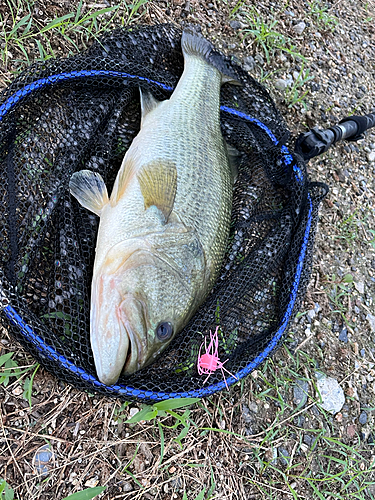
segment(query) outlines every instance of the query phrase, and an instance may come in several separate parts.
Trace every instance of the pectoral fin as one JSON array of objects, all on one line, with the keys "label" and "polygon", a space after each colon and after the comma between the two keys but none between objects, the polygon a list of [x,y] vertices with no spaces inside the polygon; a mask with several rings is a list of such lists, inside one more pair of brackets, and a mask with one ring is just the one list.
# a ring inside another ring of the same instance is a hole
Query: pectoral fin
[{"label": "pectoral fin", "polygon": [[109,202],[107,189],[103,180],[100,174],[87,170],[82,170],[73,174],[70,180],[69,186],[71,194],[76,198],[81,205],[96,214],[100,216],[101,211],[105,205]]},{"label": "pectoral fin", "polygon": [[137,175],[143,197],[146,210],[153,205],[157,207],[163,214],[166,222],[173,208],[177,189],[177,171],[176,166],[173,162],[166,160],[155,160],[143,166]]},{"label": "pectoral fin", "polygon": [[118,202],[123,195],[127,187],[129,182],[135,174],[135,164],[133,159],[125,157],[122,164],[115,181],[112,192],[110,202],[113,208]]}]

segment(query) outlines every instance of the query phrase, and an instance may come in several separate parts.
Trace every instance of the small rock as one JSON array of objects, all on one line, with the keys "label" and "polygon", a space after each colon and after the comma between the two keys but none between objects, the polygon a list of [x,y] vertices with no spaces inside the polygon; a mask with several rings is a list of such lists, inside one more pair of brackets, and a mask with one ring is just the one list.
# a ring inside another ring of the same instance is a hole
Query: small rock
[{"label": "small rock", "polygon": [[172,489],[177,490],[181,488],[182,488],[183,484],[182,482],[182,478],[178,476],[178,477],[172,479],[171,481],[171,485]]},{"label": "small rock", "polygon": [[301,35],[305,29],[306,27],[305,21],[304,23],[303,21],[293,26],[293,30],[297,35]]},{"label": "small rock", "polygon": [[257,413],[258,411],[258,405],[254,402],[256,401],[250,401],[249,406],[250,411],[254,413]]},{"label": "small rock", "polygon": [[265,62],[264,63],[264,59],[261,54],[257,54],[254,59],[255,59],[256,62],[261,66],[263,66]]},{"label": "small rock", "polygon": [[357,426],[354,424],[352,424],[347,427],[347,434],[349,438],[353,438],[356,434]]},{"label": "small rock", "polygon": [[99,480],[95,475],[94,477],[90,479],[85,482],[85,486],[89,488],[93,488],[96,487],[99,481]]},{"label": "small rock", "polygon": [[236,20],[233,20],[229,22],[229,25],[233,28],[231,29],[237,30],[241,28],[241,24],[240,22]]},{"label": "small rock", "polygon": [[33,460],[33,466],[36,473],[41,476],[44,477],[48,475],[51,469],[53,469],[55,465],[55,460],[53,450],[50,444],[45,444],[38,449],[35,454]]},{"label": "small rock", "polygon": [[303,442],[310,447],[313,447],[317,439],[307,434],[306,433],[303,437]]},{"label": "small rock", "polygon": [[321,416],[320,415],[320,413],[316,405],[313,405],[311,408],[311,410],[312,414],[316,416],[317,417]]},{"label": "small rock", "polygon": [[342,408],[345,402],[345,396],[342,388],[339,384],[337,380],[331,377],[328,377],[324,374],[320,372],[316,372],[315,375],[317,379],[317,388],[319,392],[322,399],[322,403],[320,405],[323,409],[333,414],[338,413]]},{"label": "small rock", "polygon": [[309,386],[308,382],[303,380],[297,380],[294,385],[293,388],[293,401],[297,406],[302,407],[306,404],[308,396],[308,392]]},{"label": "small rock", "polygon": [[370,162],[374,162],[375,160],[375,151],[370,151],[372,152],[368,153],[368,159]]},{"label": "small rock", "polygon": [[340,182],[343,183],[347,182],[346,181],[346,177],[342,169],[338,169],[337,171],[336,169],[336,173]]},{"label": "small rock", "polygon": [[122,491],[125,492],[129,492],[133,490],[133,486],[128,482],[124,482],[122,485]]},{"label": "small rock", "polygon": [[362,411],[360,415],[358,420],[361,425],[365,425],[368,419],[368,416],[366,412],[364,411]]},{"label": "small rock", "polygon": [[285,91],[288,86],[288,84],[286,80],[282,79],[278,79],[274,84],[275,88],[281,91]]},{"label": "small rock", "polygon": [[287,466],[290,460],[290,456],[288,452],[285,448],[279,447],[278,450],[279,459],[280,463],[284,466]]},{"label": "small rock", "polygon": [[293,76],[294,80],[298,80],[298,79],[300,75],[301,74],[297,71],[293,71]]},{"label": "small rock", "polygon": [[366,317],[370,325],[372,332],[375,333],[375,316],[369,313],[368,313]]},{"label": "small rock", "polygon": [[22,394],[23,392],[22,386],[18,385],[12,390],[12,394],[15,396],[18,396]]},{"label": "small rock", "polygon": [[358,282],[356,283],[355,281],[354,285],[357,290],[361,295],[364,294],[364,283],[362,282]]},{"label": "small rock", "polygon": [[253,57],[251,56],[249,56],[245,58],[244,59],[243,67],[245,71],[250,72],[254,70],[255,68],[255,61]]},{"label": "small rock", "polygon": [[338,337],[341,342],[347,343],[348,341],[348,332],[346,327],[343,327],[341,331],[340,332],[339,337]]},{"label": "small rock", "polygon": [[242,405],[242,417],[245,423],[251,423],[252,421],[252,417],[251,417],[249,408],[245,405]]},{"label": "small rock", "polygon": [[316,312],[315,309],[310,309],[307,314],[307,316],[311,319],[312,319],[316,316]]},{"label": "small rock", "polygon": [[294,418],[294,424],[299,427],[303,427],[305,421],[305,417],[303,415],[299,415],[295,417]]},{"label": "small rock", "polygon": [[292,86],[294,82],[293,83],[293,78],[291,74],[288,74],[287,77],[286,81],[287,85],[288,86]]},{"label": "small rock", "polygon": [[135,415],[140,411],[138,408],[132,407],[131,409],[130,407],[129,413],[131,418]]}]

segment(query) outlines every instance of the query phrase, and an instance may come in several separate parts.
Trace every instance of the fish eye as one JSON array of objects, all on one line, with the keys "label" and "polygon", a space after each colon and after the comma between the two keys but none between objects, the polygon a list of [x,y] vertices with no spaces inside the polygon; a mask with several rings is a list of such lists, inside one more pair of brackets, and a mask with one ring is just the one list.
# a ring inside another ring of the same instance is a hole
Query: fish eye
[{"label": "fish eye", "polygon": [[167,340],[172,336],[173,332],[173,327],[171,323],[169,322],[160,322],[156,329],[156,334],[159,340],[163,341]]}]

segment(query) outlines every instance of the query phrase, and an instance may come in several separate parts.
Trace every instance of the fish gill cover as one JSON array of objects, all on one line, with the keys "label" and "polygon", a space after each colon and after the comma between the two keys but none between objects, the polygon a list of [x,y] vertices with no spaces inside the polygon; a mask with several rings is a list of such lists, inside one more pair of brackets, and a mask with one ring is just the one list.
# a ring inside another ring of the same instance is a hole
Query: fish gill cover
[{"label": "fish gill cover", "polygon": [[[69,192],[69,181],[74,172],[87,168],[101,174],[110,191],[124,155],[140,128],[139,87],[150,91],[159,100],[169,98],[183,71],[180,31],[170,24],[129,30],[118,29],[96,41],[89,50],[67,59],[51,60],[30,66],[0,95],[0,174],[1,178],[0,233],[0,296],[1,322],[47,370],[75,387],[125,399],[156,400],[178,397],[203,397],[222,389],[249,374],[280,344],[298,310],[309,280],[319,205],[327,191],[326,185],[309,182],[303,160],[286,147],[289,133],[281,116],[265,89],[231,59],[225,59],[243,86],[223,85],[221,92],[221,126],[224,139],[242,153],[234,193],[230,236],[221,272],[210,295],[184,329],[153,364],[130,376],[121,376],[115,385],[107,387],[97,380],[90,342],[90,294],[98,218],[79,205]],[[210,376],[208,382],[198,374],[197,364],[200,345],[216,329],[218,336],[218,357],[230,373],[225,383],[219,370]]]}]

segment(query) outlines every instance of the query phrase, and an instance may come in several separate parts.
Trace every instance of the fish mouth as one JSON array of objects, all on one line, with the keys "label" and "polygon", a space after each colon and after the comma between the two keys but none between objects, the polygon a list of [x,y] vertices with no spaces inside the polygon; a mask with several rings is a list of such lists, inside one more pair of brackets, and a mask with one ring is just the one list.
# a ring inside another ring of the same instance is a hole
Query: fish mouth
[{"label": "fish mouth", "polygon": [[147,327],[145,309],[145,304],[140,299],[128,298],[123,301],[121,305],[121,317],[128,339],[128,349],[126,358],[123,369],[123,375],[130,375],[142,368],[145,355],[147,352],[148,339],[147,338]]},{"label": "fish mouth", "polygon": [[90,340],[98,379],[104,384],[108,386],[115,384],[122,373],[128,375],[140,369],[145,354],[147,350],[147,329],[145,311],[145,304],[132,296],[127,296],[120,303],[115,301],[105,310],[105,314],[101,315],[95,306],[92,309]]}]

